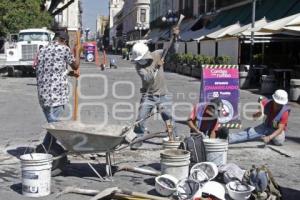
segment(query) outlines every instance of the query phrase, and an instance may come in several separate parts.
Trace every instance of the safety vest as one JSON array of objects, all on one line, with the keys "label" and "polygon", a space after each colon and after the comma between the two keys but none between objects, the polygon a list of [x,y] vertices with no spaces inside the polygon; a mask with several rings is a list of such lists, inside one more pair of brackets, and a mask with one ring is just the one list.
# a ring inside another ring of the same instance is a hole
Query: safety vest
[{"label": "safety vest", "polygon": [[[273,120],[272,123],[272,127],[276,129],[277,129],[280,121],[284,113],[286,112],[290,113],[290,109],[291,110],[289,106],[286,105],[285,104],[277,114]],[[264,108],[264,113],[267,117],[266,118],[265,123],[267,126],[269,121],[270,116],[269,113],[270,115],[271,107],[273,102],[274,101],[269,99],[266,104]],[[287,126],[287,124],[285,127],[285,131]]]},{"label": "safety vest", "polygon": [[[196,124],[199,130],[204,132],[207,136],[210,133],[215,126],[217,122],[218,119],[210,120],[204,119],[203,121],[203,118],[204,112],[207,107],[207,105],[203,103],[199,103],[197,106],[197,119]],[[206,130],[202,130],[200,129],[202,124],[203,123],[207,123]]]}]

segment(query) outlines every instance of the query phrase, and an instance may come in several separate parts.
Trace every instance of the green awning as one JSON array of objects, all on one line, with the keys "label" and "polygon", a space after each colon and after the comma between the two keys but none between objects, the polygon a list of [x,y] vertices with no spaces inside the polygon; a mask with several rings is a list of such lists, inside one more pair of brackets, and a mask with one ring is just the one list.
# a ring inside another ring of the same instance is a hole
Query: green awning
[{"label": "green awning", "polygon": [[299,13],[300,13],[300,1],[297,1],[287,13],[287,16],[292,15]]},{"label": "green awning", "polygon": [[[265,17],[268,20],[272,21],[280,19],[300,12],[300,0],[261,0],[257,1],[256,8],[256,20],[259,20]],[[206,28],[211,29],[218,26],[225,27],[237,23],[235,22],[239,22],[242,24],[247,24],[251,23],[252,17],[252,4],[251,2],[242,6],[236,7],[229,10],[221,11],[214,19]]]},{"label": "green awning", "polygon": [[[271,0],[272,3],[273,3],[273,5],[272,9],[268,10],[270,11],[266,13],[266,16],[267,20],[276,20],[290,15],[290,14],[288,15],[288,11],[300,0],[276,0],[276,4],[275,2]],[[270,0],[264,0],[266,1],[270,1]]]},{"label": "green awning", "polygon": [[220,12],[217,16],[207,27],[209,29],[213,28],[217,26],[225,27],[235,23],[239,21],[240,22],[242,23],[248,21],[250,17],[252,11],[251,6],[251,4],[247,4],[245,5],[228,10]]}]

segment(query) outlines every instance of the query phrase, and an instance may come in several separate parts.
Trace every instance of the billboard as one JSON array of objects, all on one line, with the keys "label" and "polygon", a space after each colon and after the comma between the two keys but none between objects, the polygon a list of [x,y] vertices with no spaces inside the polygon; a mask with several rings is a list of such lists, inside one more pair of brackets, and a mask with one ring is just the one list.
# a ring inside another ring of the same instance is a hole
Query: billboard
[{"label": "billboard", "polygon": [[241,124],[239,110],[239,100],[240,96],[239,85],[239,73],[237,65],[202,65],[202,76],[200,96],[200,102],[209,102],[212,98],[220,97],[223,103],[223,107],[220,113],[219,117],[219,121],[222,126],[229,128],[241,128]]}]

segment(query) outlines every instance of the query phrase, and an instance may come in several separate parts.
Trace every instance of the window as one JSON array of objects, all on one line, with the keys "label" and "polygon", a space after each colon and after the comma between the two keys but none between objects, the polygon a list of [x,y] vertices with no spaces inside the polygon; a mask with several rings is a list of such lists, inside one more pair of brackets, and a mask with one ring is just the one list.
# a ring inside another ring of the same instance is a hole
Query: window
[{"label": "window", "polygon": [[140,22],[146,22],[146,9],[141,9],[140,12]]}]

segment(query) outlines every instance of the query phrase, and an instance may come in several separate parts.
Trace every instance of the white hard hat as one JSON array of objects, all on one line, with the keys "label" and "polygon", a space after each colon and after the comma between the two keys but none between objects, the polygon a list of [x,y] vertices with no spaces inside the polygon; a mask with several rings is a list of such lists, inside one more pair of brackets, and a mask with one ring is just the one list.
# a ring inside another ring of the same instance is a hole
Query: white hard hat
[{"label": "white hard hat", "polygon": [[149,50],[148,46],[145,44],[141,42],[137,42],[139,43],[134,44],[132,48],[132,60],[137,61],[142,59],[146,54]]},{"label": "white hard hat", "polygon": [[176,189],[177,184],[179,181],[174,177],[170,175],[166,174],[164,175],[162,175],[155,178],[155,188],[158,193],[163,196],[169,196],[176,192],[177,188]]},{"label": "white hard hat", "polygon": [[225,200],[225,189],[222,184],[219,183],[214,181],[210,181],[206,183],[205,183],[202,188],[202,197],[205,197],[205,195],[210,195],[215,197],[221,200]]},{"label": "white hard hat", "polygon": [[201,182],[214,179],[218,174],[218,168],[216,164],[212,162],[200,162],[202,163],[198,163],[193,166],[190,171],[190,178],[197,180]]},{"label": "white hard hat", "polygon": [[181,179],[177,185],[177,196],[179,200],[193,199],[195,196],[196,195],[198,196],[200,192],[201,187],[199,182],[196,181],[192,179]]},{"label": "white hard hat", "polygon": [[277,104],[286,105],[288,102],[288,95],[286,91],[284,90],[278,89],[280,90],[276,90],[274,94],[272,95],[273,99]]},{"label": "white hard hat", "polygon": [[244,199],[245,200],[250,198],[252,191],[256,190],[254,189],[256,188],[250,185],[243,184],[238,181],[232,181],[228,183],[227,182],[226,186],[228,193],[231,198],[231,199],[236,200]]}]

